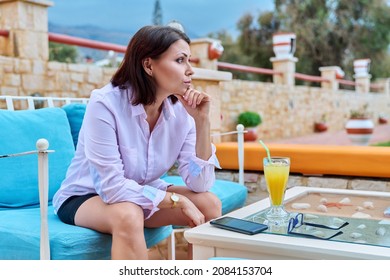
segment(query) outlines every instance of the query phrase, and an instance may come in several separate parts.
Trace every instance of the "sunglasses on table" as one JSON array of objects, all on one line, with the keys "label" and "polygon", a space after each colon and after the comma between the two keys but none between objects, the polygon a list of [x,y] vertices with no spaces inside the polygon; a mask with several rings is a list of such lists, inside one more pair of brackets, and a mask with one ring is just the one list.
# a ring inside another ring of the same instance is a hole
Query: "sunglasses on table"
[{"label": "sunglasses on table", "polygon": [[[350,223],[337,218],[337,223],[325,224],[320,224],[309,222],[304,222],[304,216],[302,213],[298,213],[295,217],[290,218],[288,225],[288,234],[305,237],[313,238],[317,239],[328,240],[333,238],[343,233],[340,229],[344,227]],[[334,222],[336,218],[333,218]],[[336,230],[338,232],[333,232]],[[332,218],[329,220],[332,221]],[[302,227],[305,226],[305,228]]]}]

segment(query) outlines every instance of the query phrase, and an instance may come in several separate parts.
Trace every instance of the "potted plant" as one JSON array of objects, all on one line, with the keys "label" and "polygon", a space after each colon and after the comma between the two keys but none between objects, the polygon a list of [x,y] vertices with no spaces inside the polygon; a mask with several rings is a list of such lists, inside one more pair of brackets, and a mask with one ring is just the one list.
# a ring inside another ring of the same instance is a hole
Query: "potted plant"
[{"label": "potted plant", "polygon": [[247,141],[255,141],[257,138],[257,134],[256,127],[262,123],[262,119],[259,113],[251,111],[246,111],[238,115],[237,123],[243,125],[247,131],[244,135],[244,140]]},{"label": "potted plant", "polygon": [[373,133],[374,125],[373,120],[372,122],[369,112],[367,111],[368,105],[367,103],[360,108],[356,110],[351,110],[349,119],[347,122],[345,127],[349,138],[353,144],[358,145],[368,145],[369,142]]},{"label": "potted plant", "polygon": [[326,123],[326,116],[327,115],[323,114],[320,121],[315,121],[314,124],[314,132],[323,132],[327,131],[328,127]]},{"label": "potted plant", "polygon": [[379,115],[378,118],[378,123],[381,124],[386,124],[388,123],[388,119],[387,117],[383,115]]}]

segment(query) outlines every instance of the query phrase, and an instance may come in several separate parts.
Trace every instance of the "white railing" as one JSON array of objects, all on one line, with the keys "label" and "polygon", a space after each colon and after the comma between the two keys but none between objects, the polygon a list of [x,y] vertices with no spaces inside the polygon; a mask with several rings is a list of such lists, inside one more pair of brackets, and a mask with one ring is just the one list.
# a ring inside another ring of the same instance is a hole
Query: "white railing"
[{"label": "white railing", "polygon": [[43,107],[59,107],[55,105],[57,104],[61,104],[61,105],[73,103],[80,103],[87,104],[89,99],[87,98],[80,98],[58,97],[49,97],[29,96],[0,96],[0,100],[4,100],[6,104],[6,109],[12,111],[16,110],[15,109],[15,105],[14,107],[16,101],[23,101],[27,102],[27,109],[32,110],[36,109],[38,103],[39,104],[43,106],[45,102],[46,104],[47,105]]},{"label": "white railing", "polygon": [[238,152],[238,157],[239,177],[239,184],[244,185],[244,133],[248,133],[247,132],[242,124],[238,124],[236,127],[236,131],[232,131],[220,133],[213,134],[211,135],[212,137],[229,135],[236,134],[237,134]]}]

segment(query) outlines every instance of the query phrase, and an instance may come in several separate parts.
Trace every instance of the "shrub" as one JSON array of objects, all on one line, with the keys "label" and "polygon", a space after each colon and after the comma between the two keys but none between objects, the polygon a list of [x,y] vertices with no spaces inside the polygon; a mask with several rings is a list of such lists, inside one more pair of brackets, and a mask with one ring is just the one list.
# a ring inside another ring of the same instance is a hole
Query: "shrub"
[{"label": "shrub", "polygon": [[245,127],[254,127],[259,125],[262,123],[262,119],[260,115],[257,112],[247,111],[240,114],[239,114],[238,118],[237,123],[241,124]]}]

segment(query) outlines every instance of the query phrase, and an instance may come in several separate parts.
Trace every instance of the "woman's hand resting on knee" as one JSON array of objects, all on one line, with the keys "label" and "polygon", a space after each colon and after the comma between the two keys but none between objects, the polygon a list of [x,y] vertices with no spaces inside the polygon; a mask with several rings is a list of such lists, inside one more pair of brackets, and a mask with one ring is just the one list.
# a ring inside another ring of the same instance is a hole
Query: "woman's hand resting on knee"
[{"label": "woman's hand resting on knee", "polygon": [[[205,223],[205,216],[191,200],[183,194],[175,193],[179,200],[175,203],[171,200],[172,192],[167,192],[164,200],[157,206],[161,209],[171,209],[176,211],[168,212],[170,213],[164,212],[164,214],[160,211],[154,214],[148,221],[149,224],[153,221],[153,225],[159,224],[165,220],[170,224],[186,225],[187,226],[194,227],[199,225]],[[176,217],[172,216],[168,217],[168,219],[165,215],[181,215]],[[159,215],[164,215],[162,217]],[[181,211],[180,213],[179,208]]]},{"label": "woman's hand resting on knee", "polygon": [[199,225],[205,223],[205,217],[201,211],[197,208],[193,202],[186,197],[181,195],[180,197],[180,201],[177,206],[178,208],[180,207],[183,213],[188,219],[188,224],[190,227],[194,227]]}]

